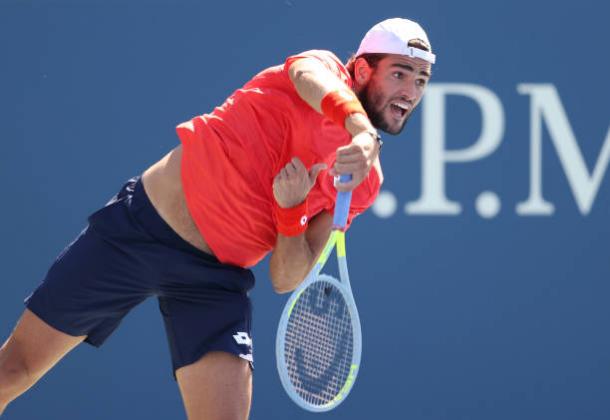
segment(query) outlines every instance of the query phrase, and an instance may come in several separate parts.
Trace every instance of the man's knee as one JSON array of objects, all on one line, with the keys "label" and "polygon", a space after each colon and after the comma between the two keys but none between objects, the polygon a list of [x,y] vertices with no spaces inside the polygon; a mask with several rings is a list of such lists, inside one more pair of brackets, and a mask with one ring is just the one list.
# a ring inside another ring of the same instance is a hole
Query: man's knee
[{"label": "man's knee", "polygon": [[19,351],[5,344],[0,350],[0,406],[9,402],[34,383],[26,362]]}]

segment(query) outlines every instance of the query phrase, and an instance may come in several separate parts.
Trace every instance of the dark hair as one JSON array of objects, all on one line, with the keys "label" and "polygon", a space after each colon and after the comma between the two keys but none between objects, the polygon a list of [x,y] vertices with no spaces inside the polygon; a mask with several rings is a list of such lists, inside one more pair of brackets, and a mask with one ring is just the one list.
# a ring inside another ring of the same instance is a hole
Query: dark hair
[{"label": "dark hair", "polygon": [[355,63],[358,58],[363,58],[371,68],[376,68],[378,63],[389,54],[382,53],[366,53],[356,57],[354,53],[348,60],[345,66],[353,80],[354,78]]},{"label": "dark hair", "polygon": [[[384,58],[390,54],[382,53],[366,53],[356,57],[354,53],[349,58],[345,66],[353,80],[354,78],[354,71],[355,63],[358,58],[363,58],[371,68],[375,69],[380,61]],[[426,51],[430,51],[430,48],[426,42],[420,39],[414,39],[408,42],[408,46],[420,49]]]}]

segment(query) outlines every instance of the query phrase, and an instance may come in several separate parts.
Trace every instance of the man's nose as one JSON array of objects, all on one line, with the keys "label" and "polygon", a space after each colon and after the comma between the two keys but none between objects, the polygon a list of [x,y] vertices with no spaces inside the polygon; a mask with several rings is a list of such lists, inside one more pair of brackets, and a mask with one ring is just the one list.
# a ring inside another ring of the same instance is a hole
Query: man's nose
[{"label": "man's nose", "polygon": [[412,103],[416,100],[417,96],[417,90],[415,84],[415,82],[411,80],[407,80],[401,87],[401,91],[400,92],[401,96],[403,99]]}]

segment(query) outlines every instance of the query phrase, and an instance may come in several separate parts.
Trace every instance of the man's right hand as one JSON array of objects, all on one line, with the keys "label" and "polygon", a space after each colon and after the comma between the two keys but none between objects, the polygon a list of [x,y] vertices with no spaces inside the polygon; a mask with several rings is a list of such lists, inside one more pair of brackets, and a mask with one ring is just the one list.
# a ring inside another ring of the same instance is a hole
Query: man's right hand
[{"label": "man's right hand", "polygon": [[283,208],[289,208],[294,207],[302,203],[306,198],[316,181],[318,174],[328,166],[324,163],[318,163],[313,165],[309,171],[296,156],[281,169],[274,179],[273,184],[273,191],[275,199],[279,206]]},{"label": "man's right hand", "polygon": [[380,148],[378,141],[374,137],[374,132],[363,131],[353,137],[352,142],[348,145],[339,147],[336,152],[336,161],[334,166],[330,171],[330,175],[334,176],[346,174],[352,174],[352,179],[348,182],[334,185],[338,191],[351,191],[359,185],[368,175],[371,169],[374,165],[378,157]]}]

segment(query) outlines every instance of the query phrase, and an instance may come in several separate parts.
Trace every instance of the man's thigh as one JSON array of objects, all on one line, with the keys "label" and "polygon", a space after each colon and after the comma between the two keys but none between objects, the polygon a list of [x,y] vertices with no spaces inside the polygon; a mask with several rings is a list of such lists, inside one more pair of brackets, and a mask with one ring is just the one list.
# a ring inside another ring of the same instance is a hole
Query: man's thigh
[{"label": "man's thigh", "polygon": [[249,362],[234,355],[224,352],[210,352],[193,364],[181,368],[176,371],[176,376],[189,420],[243,420],[248,418],[252,393],[252,372]]}]

